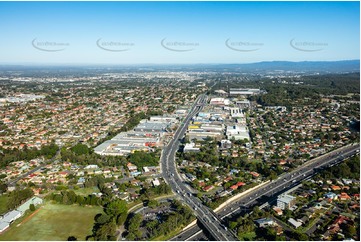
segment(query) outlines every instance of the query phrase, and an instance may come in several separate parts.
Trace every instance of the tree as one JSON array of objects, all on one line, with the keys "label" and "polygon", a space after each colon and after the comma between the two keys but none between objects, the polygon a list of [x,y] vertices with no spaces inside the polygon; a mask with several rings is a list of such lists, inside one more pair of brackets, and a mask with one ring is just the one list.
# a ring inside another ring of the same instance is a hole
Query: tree
[{"label": "tree", "polygon": [[139,214],[134,214],[129,220],[127,225],[128,233],[127,238],[128,240],[133,239],[133,240],[136,239],[140,238],[142,234],[140,230],[139,229],[140,226],[142,221],[142,216]]},{"label": "tree", "polygon": [[159,204],[157,200],[149,200],[148,202],[148,206],[151,208],[156,208]]},{"label": "tree", "polygon": [[76,203],[80,205],[84,205],[84,197],[80,195],[78,195],[76,199]]},{"label": "tree", "polygon": [[129,155],[128,159],[139,168],[141,169],[145,166],[157,166],[159,162],[159,158],[158,156],[157,158],[155,153],[149,153],[142,151],[137,151]]},{"label": "tree", "polygon": [[9,193],[8,197],[9,197],[8,201],[7,202],[7,209],[10,210],[11,210],[18,206],[24,201],[25,201],[34,195],[34,192],[29,188],[27,188],[23,190],[15,190]]},{"label": "tree", "polygon": [[307,241],[309,240],[308,236],[304,233],[298,232],[299,231],[294,231],[292,237],[293,235],[293,238],[299,241]]},{"label": "tree", "polygon": [[31,211],[35,211],[35,209],[36,209],[34,204],[30,204],[29,207],[29,208]]},{"label": "tree", "polygon": [[111,221],[100,226],[96,224],[96,226],[94,238],[97,240],[105,241],[110,240],[115,240],[115,235],[114,237],[116,230],[116,226],[113,220],[111,220]]},{"label": "tree", "polygon": [[125,215],[128,211],[127,207],[127,203],[123,200],[116,200],[112,201],[106,205],[105,210],[106,214],[115,216],[115,217],[119,215],[125,213]]},{"label": "tree", "polygon": [[68,241],[77,241],[77,238],[74,236],[69,236],[67,240]]},{"label": "tree", "polygon": [[349,224],[341,224],[341,227],[343,232],[346,237],[347,238],[351,238],[355,236],[356,234],[357,236],[356,229],[353,225]]},{"label": "tree", "polygon": [[97,214],[95,217],[95,222],[99,224],[103,224],[108,223],[111,219],[112,217],[106,214]]},{"label": "tree", "polygon": [[271,170],[270,173],[269,178],[272,182],[272,180],[276,180],[277,178],[277,173],[275,171]]},{"label": "tree", "polygon": [[151,236],[156,236],[156,233],[154,233],[158,230],[155,228],[157,228],[159,224],[157,220],[151,220],[147,222],[146,227],[149,232]]},{"label": "tree", "polygon": [[7,190],[7,184],[3,183],[0,183],[0,194],[6,192]]},{"label": "tree", "polygon": [[122,214],[119,214],[116,220],[117,225],[120,225],[124,224],[125,220],[126,222],[127,216],[129,214],[125,213],[120,213]]},{"label": "tree", "polygon": [[85,145],[83,144],[78,144],[74,146],[71,149],[72,153],[73,152],[77,155],[82,155],[89,154],[90,152],[89,148]]}]

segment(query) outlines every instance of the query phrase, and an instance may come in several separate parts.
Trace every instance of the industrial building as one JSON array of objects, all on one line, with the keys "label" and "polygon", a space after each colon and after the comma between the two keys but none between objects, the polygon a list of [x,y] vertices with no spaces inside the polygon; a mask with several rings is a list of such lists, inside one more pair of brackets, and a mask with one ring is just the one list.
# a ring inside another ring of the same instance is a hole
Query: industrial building
[{"label": "industrial building", "polygon": [[142,120],[139,125],[137,125],[134,129],[134,131],[141,132],[165,132],[169,126],[169,123],[165,122],[166,123],[160,122],[153,122],[146,120]]},{"label": "industrial building", "polygon": [[229,93],[229,95],[233,96],[238,95],[248,96],[260,94],[261,92],[261,90],[259,89],[243,88],[230,88]]},{"label": "industrial building", "polygon": [[244,113],[243,112],[240,108],[236,107],[232,107],[234,108],[230,108],[230,113],[232,118],[242,118],[244,117]]},{"label": "industrial building", "polygon": [[165,116],[154,116],[150,117],[149,121],[152,122],[170,123],[174,123],[178,122],[177,118],[173,117]]},{"label": "industrial building", "polygon": [[247,139],[248,141],[250,140],[249,131],[247,127],[248,126],[242,125],[234,125],[232,126],[228,126],[226,129],[226,135],[229,140],[234,138],[236,140],[242,140]]},{"label": "industrial building", "polygon": [[231,104],[230,103],[230,100],[228,99],[222,98],[216,97],[218,98],[213,98],[210,100],[210,104],[213,105],[218,105],[222,106]]},{"label": "industrial building", "polygon": [[131,131],[125,132],[120,133],[110,140],[106,141],[95,148],[94,152],[100,155],[121,156],[127,155],[136,151],[152,151],[155,149],[153,147],[161,146],[161,142],[164,135],[168,130],[171,124],[177,122],[176,118],[168,117],[155,116],[150,118],[150,120],[141,120],[139,124]]}]

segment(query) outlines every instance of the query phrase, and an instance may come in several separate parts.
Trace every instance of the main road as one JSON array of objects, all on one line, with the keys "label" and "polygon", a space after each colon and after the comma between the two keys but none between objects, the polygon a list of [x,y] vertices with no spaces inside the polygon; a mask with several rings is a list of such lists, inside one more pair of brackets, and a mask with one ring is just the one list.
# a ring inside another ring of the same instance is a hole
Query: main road
[{"label": "main road", "polygon": [[202,93],[196,100],[188,114],[176,131],[173,138],[163,150],[161,158],[162,175],[166,181],[171,187],[174,192],[180,197],[182,201],[192,209],[198,220],[212,237],[216,240],[223,241],[233,241],[237,240],[237,237],[223,225],[220,220],[212,210],[202,204],[202,202],[196,197],[194,197],[179,175],[175,162],[175,157],[176,153],[179,148],[180,141],[183,137],[187,129],[187,126],[193,116],[195,116],[203,107],[207,101],[207,96]]}]

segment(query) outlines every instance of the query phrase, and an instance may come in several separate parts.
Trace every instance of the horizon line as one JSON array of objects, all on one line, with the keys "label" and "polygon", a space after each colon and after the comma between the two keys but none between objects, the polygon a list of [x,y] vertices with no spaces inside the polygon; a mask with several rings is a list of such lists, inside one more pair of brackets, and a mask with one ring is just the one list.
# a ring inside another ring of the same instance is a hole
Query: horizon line
[{"label": "horizon line", "polygon": [[342,59],[338,60],[303,60],[299,61],[281,60],[269,60],[250,62],[222,62],[216,63],[212,62],[206,63],[207,62],[193,63],[121,63],[65,63],[10,63],[0,63],[0,66],[140,66],[144,65],[163,66],[170,65],[175,66],[180,65],[178,66],[187,65],[237,65],[252,64],[276,62],[302,63],[307,62],[337,62],[356,61],[360,61],[360,59]]}]

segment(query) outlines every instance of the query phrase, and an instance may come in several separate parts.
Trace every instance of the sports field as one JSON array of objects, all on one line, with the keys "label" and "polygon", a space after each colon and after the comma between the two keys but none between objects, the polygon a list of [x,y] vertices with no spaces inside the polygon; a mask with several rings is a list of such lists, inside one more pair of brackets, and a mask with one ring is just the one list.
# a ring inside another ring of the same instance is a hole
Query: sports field
[{"label": "sports field", "polygon": [[102,211],[102,207],[81,207],[77,205],[68,205],[52,204],[48,202],[41,208],[35,212],[36,213],[25,218],[21,218],[16,222],[6,231],[0,235],[0,241],[9,240],[32,240],[36,241],[53,240],[51,241],[58,240],[66,241],[69,236],[74,236],[79,240],[85,240],[87,235],[91,235],[94,221],[94,216]]}]

